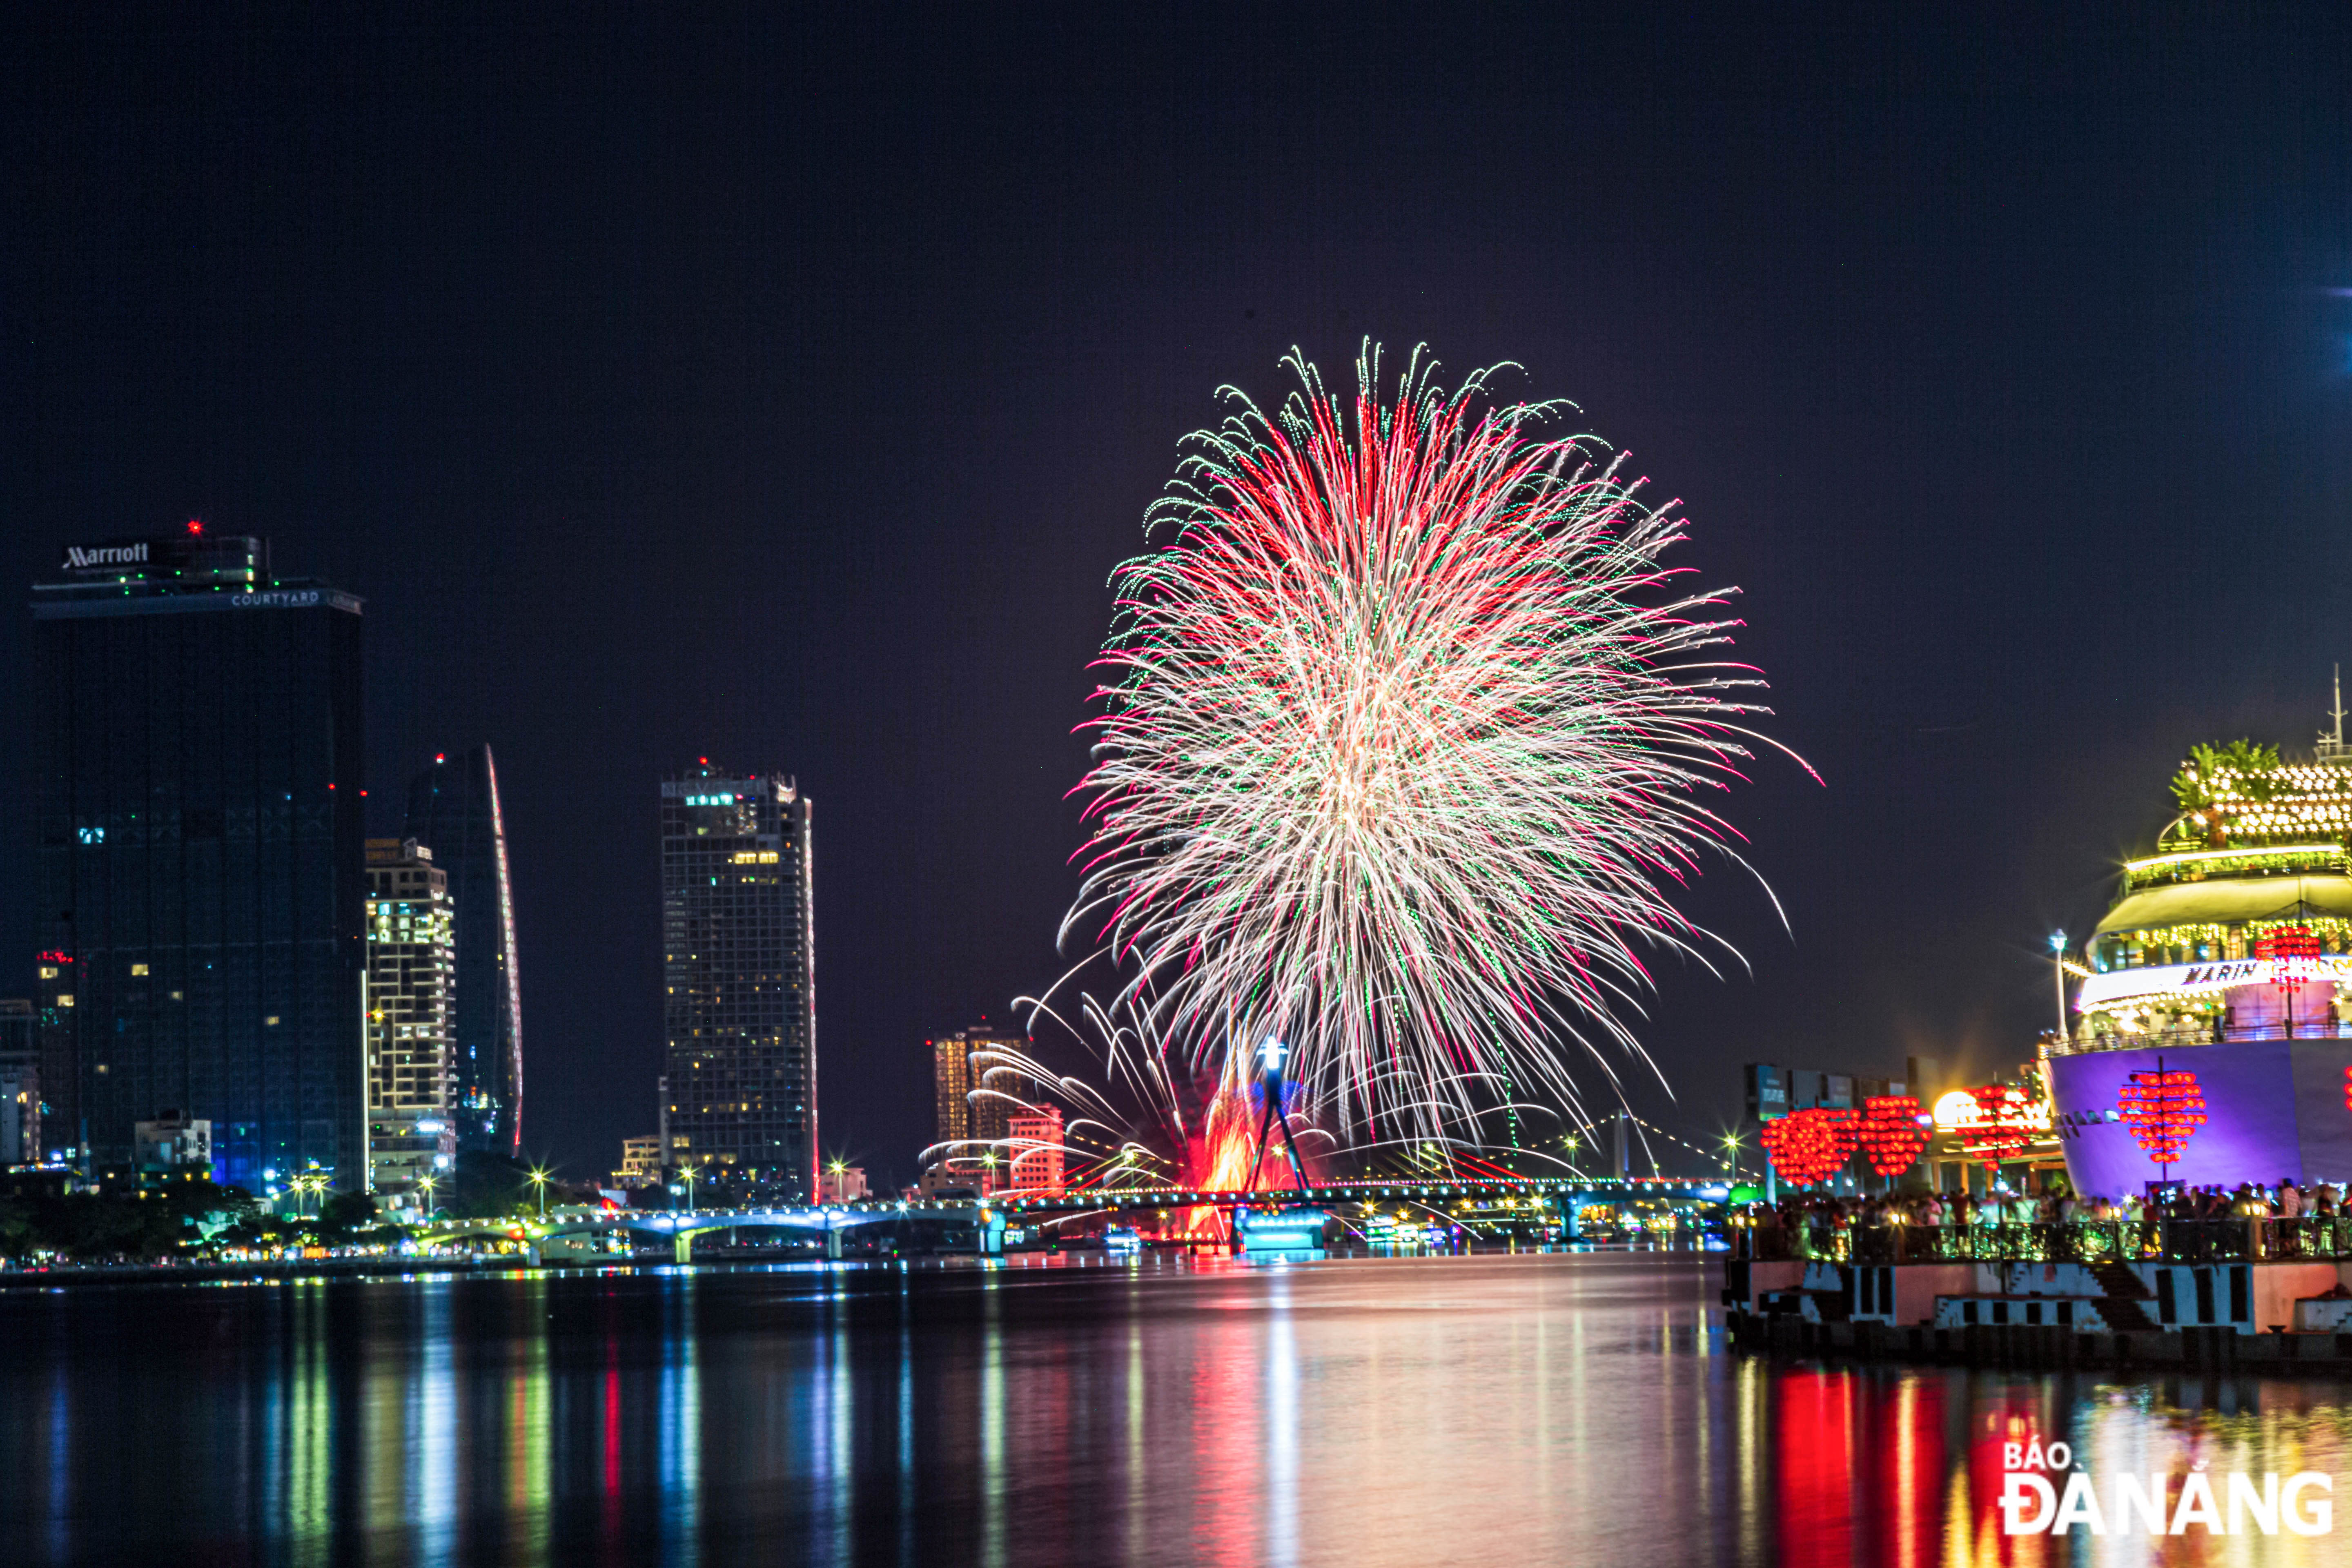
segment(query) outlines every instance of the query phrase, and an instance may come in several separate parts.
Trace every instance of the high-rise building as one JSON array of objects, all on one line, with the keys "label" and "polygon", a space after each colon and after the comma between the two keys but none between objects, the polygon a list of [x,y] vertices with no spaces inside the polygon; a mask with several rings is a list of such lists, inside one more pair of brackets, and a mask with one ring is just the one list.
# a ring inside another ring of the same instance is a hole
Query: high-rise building
[{"label": "high-rise building", "polygon": [[670,1164],[701,1167],[699,1180],[726,1174],[793,1202],[808,1202],[815,1193],[817,1122],[810,801],[775,774],[737,774],[705,763],[662,783],[660,815],[666,998],[665,1155]]},{"label": "high-rise building", "polygon": [[1004,1149],[981,1149],[980,1144],[999,1145],[1009,1136],[1010,1102],[995,1094],[981,1093],[986,1063],[974,1066],[973,1054],[999,1050],[1025,1053],[1028,1043],[1020,1032],[983,1022],[927,1041],[932,1058],[935,1101],[935,1142],[943,1145],[959,1145],[941,1161],[934,1185],[1000,1186],[998,1168],[1007,1157]]},{"label": "high-rise building", "polygon": [[193,522],[186,535],[67,547],[58,581],[34,588],[36,900],[46,1145],[90,1163],[127,1166],[136,1158],[136,1125],[171,1111],[212,1124],[215,1179],[261,1192],[299,1171],[324,1170],[347,1189],[366,1181],[363,957],[362,602],[312,580],[274,578],[261,541],[205,536]]},{"label": "high-rise building", "polygon": [[0,1165],[38,1163],[42,1156],[37,1014],[29,999],[0,999]]},{"label": "high-rise building", "polygon": [[412,838],[367,840],[368,919],[368,1042],[370,1152],[373,1187],[396,1203],[453,1162],[458,1135],[452,1110],[456,1079],[452,1031],[457,994],[452,905],[446,874],[435,862],[431,848]]},{"label": "high-rise building", "polygon": [[484,743],[455,757],[440,756],[410,782],[403,834],[432,848],[435,865],[446,874],[456,910],[457,1009],[453,1028],[459,1149],[520,1154],[523,1084],[521,1016],[513,901],[496,769],[489,746]]},{"label": "high-rise building", "polygon": [[935,1142],[941,1145],[958,1144],[971,1138],[971,1112],[969,1097],[973,1082],[969,1053],[961,1031],[927,1042],[932,1057],[935,1100]]},{"label": "high-rise building", "polygon": [[1009,1187],[1024,1191],[1058,1196],[1065,1189],[1065,1131],[1062,1113],[1056,1106],[1015,1109],[1008,1118]]}]

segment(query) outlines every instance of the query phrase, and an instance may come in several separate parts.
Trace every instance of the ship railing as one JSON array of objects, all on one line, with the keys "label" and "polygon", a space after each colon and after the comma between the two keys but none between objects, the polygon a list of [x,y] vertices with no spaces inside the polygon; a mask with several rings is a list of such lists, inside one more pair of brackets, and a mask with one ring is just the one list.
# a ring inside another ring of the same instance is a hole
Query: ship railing
[{"label": "ship railing", "polygon": [[2080,1036],[2050,1047],[2053,1055],[2087,1054],[2119,1050],[2186,1049],[2243,1042],[2345,1037],[2348,1026],[2331,1021],[2324,1023],[2299,1024],[2291,1028],[2282,1025],[2244,1026],[2227,1028],[2213,1026],[2137,1033]]},{"label": "ship railing", "polygon": [[1828,1220],[1796,1226],[1736,1224],[1726,1232],[1732,1258],[1758,1261],[1801,1260],[1875,1265],[1940,1262],[2168,1262],[2189,1263],[2291,1260],[2333,1261],[2352,1259],[2352,1215],[2287,1217],[2231,1215],[2208,1219],[2092,1220],[2051,1224],[1835,1224]]}]

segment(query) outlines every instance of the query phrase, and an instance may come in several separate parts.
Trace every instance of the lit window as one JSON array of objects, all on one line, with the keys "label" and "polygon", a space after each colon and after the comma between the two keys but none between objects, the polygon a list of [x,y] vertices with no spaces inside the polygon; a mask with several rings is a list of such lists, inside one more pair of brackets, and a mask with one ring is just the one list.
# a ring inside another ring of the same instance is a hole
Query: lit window
[{"label": "lit window", "polygon": [[150,966],[142,962],[130,965],[130,973],[134,977],[143,977],[148,975],[150,972]]},{"label": "lit window", "polygon": [[[62,1007],[70,1007],[75,1005],[75,996],[71,994],[60,994],[57,1000],[57,1005]],[[100,1070],[104,1070],[102,1067]]]}]

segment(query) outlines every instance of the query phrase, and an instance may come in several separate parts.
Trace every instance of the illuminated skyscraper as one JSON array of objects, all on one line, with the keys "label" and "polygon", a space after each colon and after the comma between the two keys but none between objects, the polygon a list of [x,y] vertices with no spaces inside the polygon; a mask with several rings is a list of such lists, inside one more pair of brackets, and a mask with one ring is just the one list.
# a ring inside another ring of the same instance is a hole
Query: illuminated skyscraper
[{"label": "illuminated skyscraper", "polygon": [[[941,1144],[1001,1143],[1008,1135],[1009,1102],[992,1095],[974,1096],[982,1086],[982,1071],[972,1065],[972,1054],[996,1048],[1025,1053],[1028,1042],[1019,1031],[994,1026],[982,1023],[928,1041],[932,1058],[935,1099],[935,1142]],[[968,1145],[947,1158],[934,1184],[989,1186],[1008,1157],[1003,1149],[992,1150],[995,1164],[990,1164],[990,1152]]]},{"label": "illuminated skyscraper", "polygon": [[959,1142],[971,1138],[971,1110],[968,1097],[973,1084],[968,1048],[961,1032],[927,1041],[932,1058],[935,1097],[935,1142],[941,1144]]},{"label": "illuminated skyscraper", "polygon": [[366,1089],[362,1008],[363,939],[362,604],[356,597],[314,582],[271,577],[261,541],[207,537],[193,523],[185,535],[68,547],[58,581],[34,588],[36,927],[45,1144],[108,1165],[134,1161],[137,1124],[173,1112],[211,1123],[215,1177],[257,1192],[315,1165],[348,1189],[366,1181]]},{"label": "illuminated skyscraper", "polygon": [[701,1176],[735,1176],[788,1201],[809,1202],[816,1194],[816,1080],[810,802],[776,774],[735,774],[706,764],[662,782],[660,813],[666,997],[666,1158],[672,1165],[718,1166]]},{"label": "illuminated skyscraper", "polygon": [[523,1099],[522,1030],[513,900],[496,768],[489,745],[481,744],[454,758],[442,756],[411,781],[403,834],[432,848],[435,866],[446,874],[456,913],[457,1007],[452,1033],[458,1148],[513,1156],[520,1152]]},{"label": "illuminated skyscraper", "polygon": [[455,1082],[451,1028],[457,984],[451,902],[444,871],[434,863],[431,848],[412,838],[367,841],[369,943],[368,1030],[370,1154],[373,1187],[394,1200],[415,1190],[419,1180],[450,1166],[457,1145],[452,1110]]}]

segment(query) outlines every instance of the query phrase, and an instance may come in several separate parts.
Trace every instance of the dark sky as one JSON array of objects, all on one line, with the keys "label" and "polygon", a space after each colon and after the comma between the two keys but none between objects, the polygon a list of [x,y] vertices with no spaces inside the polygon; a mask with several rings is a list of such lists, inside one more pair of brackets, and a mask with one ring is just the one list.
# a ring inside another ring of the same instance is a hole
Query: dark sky
[{"label": "dark sky", "polygon": [[[1107,577],[1223,381],[1274,394],[1291,344],[1340,371],[1364,334],[1466,368],[1515,359],[1531,394],[1571,397],[1693,520],[1682,562],[1743,589],[1744,649],[1773,679],[1776,731],[1823,774],[1772,763],[1727,804],[1793,927],[1734,872],[1713,875],[1689,902],[1750,955],[1753,978],[1669,966],[1644,1036],[1680,1094],[1640,1104],[1694,1133],[1732,1114],[1744,1060],[1893,1069],[1921,1049],[1989,1068],[2022,1059],[2051,1010],[2043,932],[2095,921],[2116,861],[2161,826],[2168,771],[2189,742],[2239,734],[2306,746],[2352,638],[2352,22],[2338,9],[2161,7],[1821,12],[1429,8],[965,7],[553,7],[526,24],[422,4],[322,26],[300,7],[15,12],[0,74],[0,577],[44,577],[61,541],[208,524],[273,538],[280,571],[322,573],[368,598],[371,784],[378,805],[436,750],[492,742],[507,794],[525,991],[530,1148],[585,1174],[653,1124],[660,1028],[654,781],[692,757],[795,774],[815,801],[824,1143],[905,1178],[929,1127],[923,1039],[1050,980],[1071,874],[1089,658],[1107,625]],[[29,989],[27,758],[0,746],[0,991]],[[28,616],[0,632],[0,737],[25,731]]]}]

